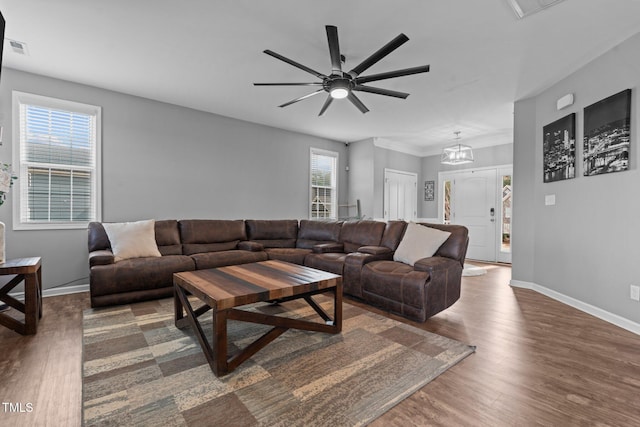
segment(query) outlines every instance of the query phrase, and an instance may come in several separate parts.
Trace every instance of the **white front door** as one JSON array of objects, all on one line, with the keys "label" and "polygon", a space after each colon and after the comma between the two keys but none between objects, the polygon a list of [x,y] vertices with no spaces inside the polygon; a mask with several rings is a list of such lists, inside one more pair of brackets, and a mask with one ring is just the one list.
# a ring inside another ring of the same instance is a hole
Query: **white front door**
[{"label": "white front door", "polygon": [[469,229],[469,244],[466,258],[487,261],[496,261],[496,244],[498,209],[496,202],[497,174],[495,169],[491,169],[456,173],[453,181],[451,207],[451,223],[463,225]]},{"label": "white front door", "polygon": [[408,221],[415,220],[417,216],[417,174],[414,173],[385,169],[384,188],[384,192],[383,196],[384,202],[384,216],[385,220],[403,220]]}]

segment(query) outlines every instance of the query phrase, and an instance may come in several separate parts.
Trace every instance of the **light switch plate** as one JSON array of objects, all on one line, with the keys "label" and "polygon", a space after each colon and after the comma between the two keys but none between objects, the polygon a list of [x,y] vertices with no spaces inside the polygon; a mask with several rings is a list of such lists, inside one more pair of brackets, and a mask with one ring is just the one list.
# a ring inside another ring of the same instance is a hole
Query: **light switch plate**
[{"label": "light switch plate", "polygon": [[556,203],[555,193],[551,195],[545,195],[545,205],[548,206],[555,205]]}]

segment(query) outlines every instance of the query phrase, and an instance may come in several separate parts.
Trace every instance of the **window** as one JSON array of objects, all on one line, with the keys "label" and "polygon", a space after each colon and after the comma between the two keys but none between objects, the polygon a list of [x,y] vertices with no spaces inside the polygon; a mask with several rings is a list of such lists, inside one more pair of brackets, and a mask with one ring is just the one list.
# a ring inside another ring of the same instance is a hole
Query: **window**
[{"label": "window", "polygon": [[337,216],[337,175],[338,153],[334,152],[311,148],[310,175],[311,187],[310,202],[310,219],[335,219]]},{"label": "window", "polygon": [[13,91],[14,130],[13,147],[13,168],[18,178],[14,185],[13,229],[40,229],[85,228],[90,221],[100,220],[100,122],[101,108],[94,106]]}]

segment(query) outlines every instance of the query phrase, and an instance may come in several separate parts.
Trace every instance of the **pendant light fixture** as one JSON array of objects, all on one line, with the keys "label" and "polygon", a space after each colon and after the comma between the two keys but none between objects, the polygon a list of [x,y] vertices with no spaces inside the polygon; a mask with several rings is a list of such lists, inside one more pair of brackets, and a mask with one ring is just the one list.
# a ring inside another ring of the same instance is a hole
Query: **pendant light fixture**
[{"label": "pendant light fixture", "polygon": [[471,163],[474,161],[472,149],[470,146],[466,145],[460,143],[460,131],[454,132],[455,136],[456,144],[444,148],[442,153],[441,160],[441,164],[453,165],[457,165]]}]

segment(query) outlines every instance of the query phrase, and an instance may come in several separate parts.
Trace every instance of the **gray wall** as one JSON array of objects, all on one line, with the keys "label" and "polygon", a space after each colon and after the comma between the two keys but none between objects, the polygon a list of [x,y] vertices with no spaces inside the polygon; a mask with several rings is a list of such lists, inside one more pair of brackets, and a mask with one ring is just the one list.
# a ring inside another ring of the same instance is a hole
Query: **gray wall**
[{"label": "gray wall", "polygon": [[[391,169],[415,173],[418,175],[418,183],[421,183],[421,158],[416,156],[395,151],[375,146],[373,138],[350,143],[349,148],[350,166],[349,177],[349,197],[352,204],[359,198],[361,201],[362,214],[369,219],[374,218],[378,219],[384,217],[384,202],[383,198],[384,190],[384,169]],[[422,188],[418,184],[418,201],[420,200]],[[420,218],[420,203],[418,203],[417,210]]]},{"label": "gray wall", "polygon": [[417,207],[417,216],[422,217],[420,202],[421,188],[420,184],[422,181],[421,162],[421,158],[416,156],[395,151],[379,147],[374,147],[374,207],[373,218],[384,218],[384,202],[383,198],[384,190],[384,169],[392,169],[407,172],[416,173],[418,177],[417,195],[418,199]]},{"label": "gray wall", "polygon": [[[640,200],[637,187],[640,182],[638,134],[638,86],[640,82],[640,33],[537,96],[516,102],[515,114],[513,279],[534,283],[635,322],[640,322],[640,303],[629,299],[629,284],[640,284],[640,275],[636,266],[640,257]],[[632,106],[630,171],[587,177],[582,176],[583,108],[593,103],[627,88],[633,89]],[[544,184],[542,162],[542,127],[572,112],[576,112],[577,166],[577,178]],[[567,93],[575,94],[575,105],[561,111],[556,111],[556,100]],[[555,193],[557,205],[545,206],[544,197]]]},{"label": "gray wall", "polygon": [[[513,163],[513,144],[505,144],[501,145],[475,149],[473,150],[474,156],[474,161],[473,163],[456,166],[448,165],[442,165],[440,162],[442,156],[438,155],[427,156],[422,158],[421,170],[423,181],[435,181],[435,194],[434,201],[424,201],[424,194],[420,195],[418,200],[421,201],[421,208],[422,216],[426,218],[434,218],[438,217],[438,198],[440,190],[438,187],[438,173],[441,172],[458,170],[479,168],[495,166],[508,165]],[[422,182],[422,190],[424,187],[424,182]]]},{"label": "gray wall", "polygon": [[[346,146],[342,143],[286,131],[127,95],[3,68],[0,86],[0,125],[4,126],[4,140],[0,150],[0,161],[11,162],[11,91],[15,90],[102,106],[103,152],[103,221],[127,221],[151,218],[159,219],[168,218],[307,218],[309,195],[309,151],[311,146],[339,152],[339,204],[346,204],[348,175],[344,172],[347,160]],[[0,218],[7,226],[7,253],[9,258],[38,255],[43,257],[43,280],[45,288],[88,283],[87,246],[87,230],[12,231],[11,194],[6,203],[0,207]]]},{"label": "gray wall", "polygon": [[372,218],[374,214],[374,153],[375,149],[372,138],[357,142],[353,142],[349,144],[349,187],[348,191],[350,203],[355,204],[359,198],[361,205],[361,213],[364,218]]}]

